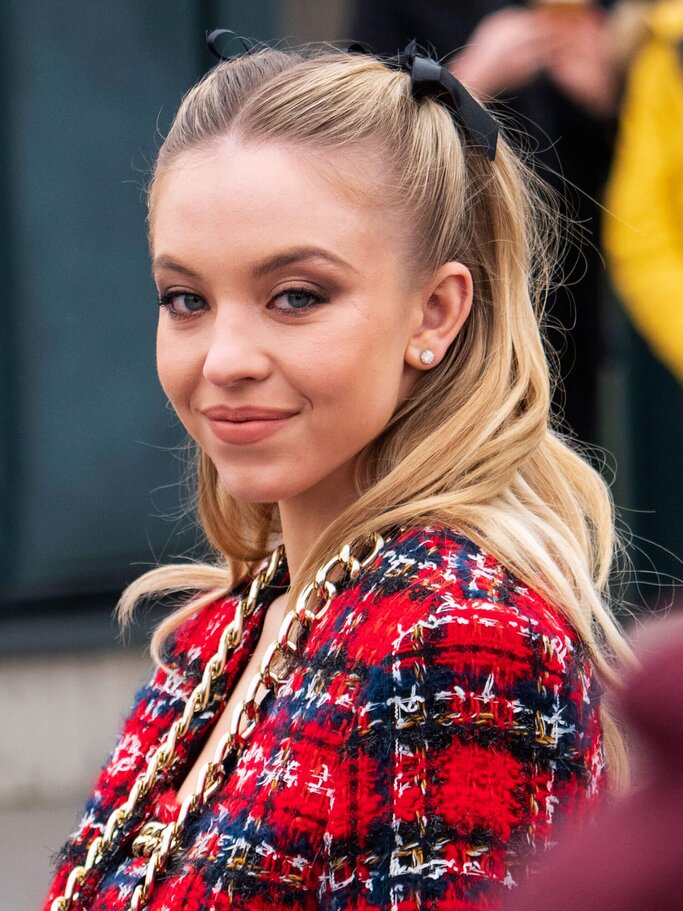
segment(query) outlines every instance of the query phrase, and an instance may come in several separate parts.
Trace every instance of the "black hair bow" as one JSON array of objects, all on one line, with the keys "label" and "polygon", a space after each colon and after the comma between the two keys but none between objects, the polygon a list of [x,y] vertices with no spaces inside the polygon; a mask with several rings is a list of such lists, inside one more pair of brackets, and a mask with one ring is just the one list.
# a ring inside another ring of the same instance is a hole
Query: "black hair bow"
[{"label": "black hair bow", "polygon": [[[483,151],[491,162],[495,157],[499,127],[493,116],[474,99],[460,82],[446,67],[439,64],[436,60],[417,52],[417,43],[413,39],[402,52],[385,60],[388,65],[401,69],[410,75],[411,89],[414,98],[419,99],[428,97],[438,101],[448,108],[457,124],[465,130],[479,150]],[[352,53],[373,53],[366,45],[355,42],[346,49]]]},{"label": "black hair bow", "polygon": [[[222,61],[227,61],[232,59],[236,56],[247,56],[268,46],[252,39],[247,39],[228,29],[216,29],[206,33],[206,43],[208,48],[215,57]],[[235,54],[225,54],[226,45],[237,40],[242,46],[243,50]]]}]

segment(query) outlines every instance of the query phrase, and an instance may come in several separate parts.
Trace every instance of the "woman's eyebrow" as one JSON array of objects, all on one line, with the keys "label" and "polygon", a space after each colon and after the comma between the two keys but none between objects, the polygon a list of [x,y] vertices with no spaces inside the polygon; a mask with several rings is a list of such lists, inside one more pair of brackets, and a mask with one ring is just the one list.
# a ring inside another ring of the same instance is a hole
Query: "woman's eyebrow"
[{"label": "woman's eyebrow", "polygon": [[321,248],[313,247],[297,247],[282,253],[271,256],[254,266],[250,270],[252,278],[259,278],[278,269],[304,261],[313,259],[326,261],[331,264],[354,272],[358,271],[346,261],[332,253]]},{"label": "woman's eyebrow", "polygon": [[167,256],[161,256],[153,260],[152,267],[152,271],[155,271],[159,269],[166,269],[180,273],[194,279],[200,279],[199,275],[187,267]]},{"label": "woman's eyebrow", "polygon": [[[282,253],[273,255],[253,266],[250,270],[251,278],[260,278],[267,274],[290,265],[309,260],[322,260],[340,268],[344,268],[357,273],[356,269],[347,262],[334,254],[321,248],[313,247],[297,247]],[[152,271],[163,269],[174,271],[193,279],[200,279],[199,274],[170,257],[162,255],[154,259],[152,266]]]}]

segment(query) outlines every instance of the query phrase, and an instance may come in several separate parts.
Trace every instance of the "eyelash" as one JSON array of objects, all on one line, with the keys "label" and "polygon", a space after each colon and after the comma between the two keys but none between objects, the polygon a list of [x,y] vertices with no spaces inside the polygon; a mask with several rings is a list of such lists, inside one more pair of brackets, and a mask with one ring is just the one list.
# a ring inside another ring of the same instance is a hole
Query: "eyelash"
[{"label": "eyelash", "polygon": [[201,299],[199,295],[193,295],[188,292],[176,291],[170,291],[163,294],[158,294],[158,305],[166,310],[171,318],[179,320],[192,319],[198,313],[203,311],[199,311],[184,313],[178,312],[173,309],[172,305],[175,299],[183,296]]},{"label": "eyelash", "polygon": [[[329,299],[321,294],[304,287],[292,286],[282,290],[269,301],[269,308],[297,317],[308,313],[318,306],[327,303]],[[201,299],[200,295],[193,294],[185,291],[171,291],[158,295],[158,305],[166,310],[171,318],[179,320],[193,319],[204,310],[200,310],[192,312],[182,313],[173,310],[172,304],[176,298],[184,296]],[[305,307],[291,309],[274,307],[270,308],[271,301],[289,294],[299,294],[311,298],[313,302]]]}]

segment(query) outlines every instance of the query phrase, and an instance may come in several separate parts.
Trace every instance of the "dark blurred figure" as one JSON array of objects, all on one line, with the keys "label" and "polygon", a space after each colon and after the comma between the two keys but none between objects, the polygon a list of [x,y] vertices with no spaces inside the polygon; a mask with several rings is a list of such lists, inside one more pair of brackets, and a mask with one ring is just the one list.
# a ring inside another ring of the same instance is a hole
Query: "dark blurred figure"
[{"label": "dark blurred figure", "polygon": [[559,355],[559,368],[566,395],[556,394],[556,405],[579,438],[593,443],[596,438],[596,381],[601,352],[599,310],[602,266],[596,245],[599,237],[599,209],[594,199],[600,195],[610,163],[619,80],[608,32],[607,6],[584,3],[536,3],[533,7],[497,0],[438,0],[427,4],[416,0],[363,0],[358,3],[351,37],[366,42],[379,54],[394,54],[413,38],[450,62],[453,73],[482,97],[501,99],[503,117],[508,123],[512,114],[514,130],[522,130],[521,145],[532,149],[537,170],[561,195],[566,211],[579,222],[587,243],[569,248],[561,265],[561,274],[571,287],[556,290],[549,301],[549,342]]},{"label": "dark blurred figure", "polygon": [[683,611],[677,617],[647,628],[647,641],[642,641],[639,650],[643,665],[632,677],[623,696],[623,714],[643,740],[643,745],[649,752],[646,783],[629,796],[619,799],[593,827],[570,836],[549,855],[540,872],[518,891],[509,907],[509,911],[649,911],[680,911],[683,906],[683,780],[681,765],[683,753]]}]

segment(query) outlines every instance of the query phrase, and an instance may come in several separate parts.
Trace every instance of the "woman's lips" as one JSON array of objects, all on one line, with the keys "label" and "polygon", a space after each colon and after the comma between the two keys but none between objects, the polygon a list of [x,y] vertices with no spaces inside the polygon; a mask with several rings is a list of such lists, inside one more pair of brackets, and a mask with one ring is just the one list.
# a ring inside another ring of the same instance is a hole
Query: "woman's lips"
[{"label": "woman's lips", "polygon": [[209,424],[214,435],[223,442],[235,444],[246,444],[260,441],[274,434],[295,416],[296,412],[245,408],[239,409],[230,409],[217,407],[204,410],[203,414],[208,418]]}]

